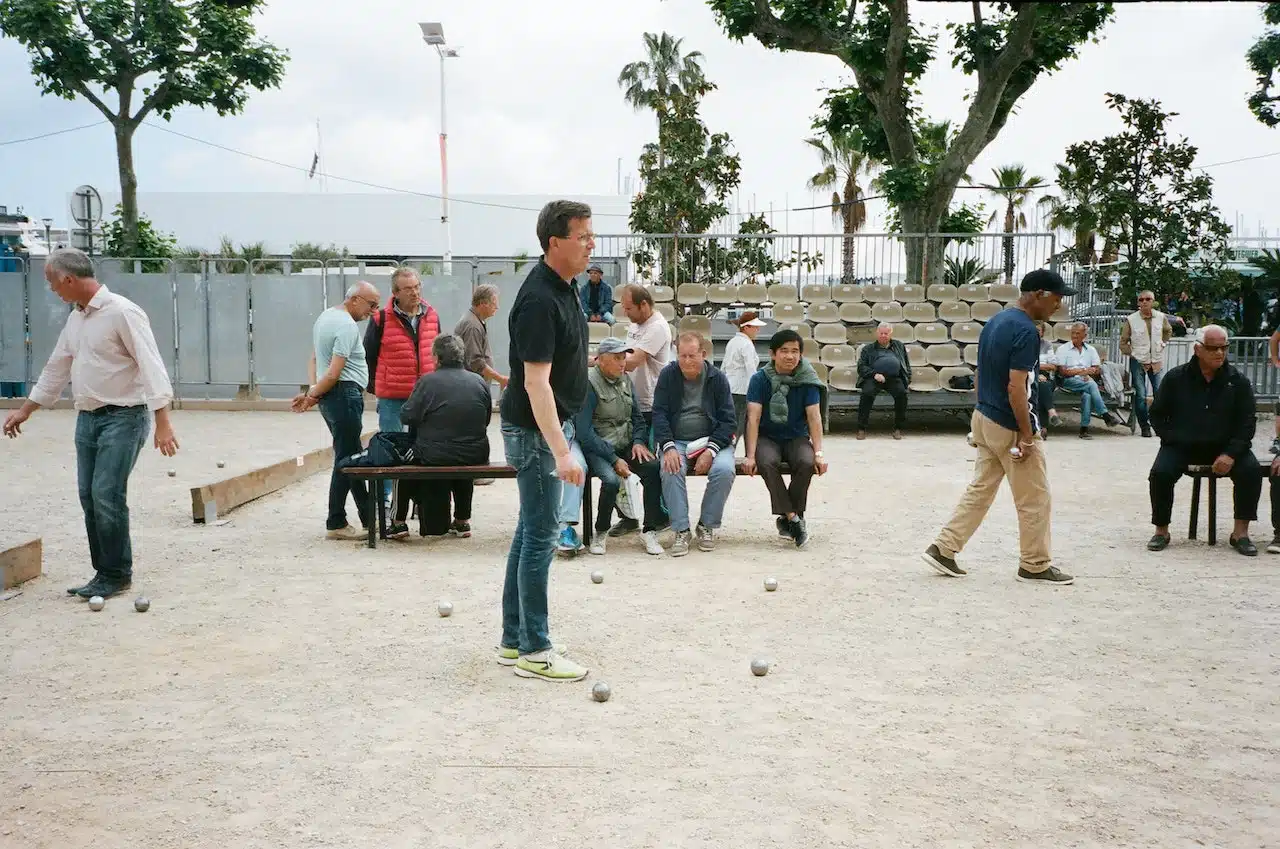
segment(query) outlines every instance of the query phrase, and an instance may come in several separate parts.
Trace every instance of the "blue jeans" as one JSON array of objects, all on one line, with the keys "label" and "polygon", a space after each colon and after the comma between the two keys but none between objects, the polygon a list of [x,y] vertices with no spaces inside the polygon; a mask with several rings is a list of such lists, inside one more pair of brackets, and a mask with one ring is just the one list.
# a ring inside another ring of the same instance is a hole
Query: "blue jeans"
[{"label": "blue jeans", "polygon": [[[401,423],[400,412],[408,399],[390,399],[378,398],[377,403],[377,409],[380,432],[388,433],[403,432],[408,429]],[[392,491],[392,481],[383,481],[384,499],[389,498]]]},{"label": "blue jeans", "polygon": [[[707,484],[700,510],[700,523],[706,527],[714,530],[720,527],[724,509],[735,479],[735,464],[732,450],[728,446],[717,454],[707,475]],[[687,462],[686,455],[687,442],[676,440],[675,447],[681,458],[680,472],[672,474],[662,468],[660,475],[663,496],[671,521],[671,528],[678,532],[690,530],[691,525],[686,477]],[[660,462],[663,455],[659,453]]]},{"label": "blue jeans", "polygon": [[[517,469],[516,479],[519,497],[519,514],[507,560],[502,602],[503,614],[501,647],[517,648],[523,656],[551,648],[547,593],[550,566],[554,557],[558,527],[557,516],[562,486],[557,474],[554,456],[538,428],[525,428],[502,420],[501,426],[507,463]],[[573,440],[572,422],[565,422],[564,429],[566,439]]]},{"label": "blue jeans", "polygon": [[362,451],[361,437],[364,402],[363,387],[351,381],[340,381],[319,400],[318,407],[333,439],[335,467],[331,475],[326,527],[329,531],[347,527],[346,499],[349,494],[355,498],[357,512],[363,525],[367,528],[374,519],[368,515],[367,485],[364,481],[349,478],[338,471],[337,462]]},{"label": "blue jeans", "polygon": [[1081,428],[1088,427],[1092,415],[1102,415],[1108,412],[1097,380],[1087,380],[1080,376],[1074,376],[1063,379],[1062,385],[1064,389],[1081,395]]},{"label": "blue jeans", "polygon": [[99,575],[105,578],[129,581],[132,575],[132,557],[127,500],[128,479],[149,432],[149,413],[145,406],[131,407],[105,407],[93,412],[80,412],[76,419],[75,439],[77,462],[78,492],[83,511],[92,565]]},{"label": "blue jeans", "polygon": [[1130,357],[1129,366],[1130,384],[1134,391],[1134,411],[1141,427],[1149,427],[1149,411],[1147,402],[1146,381],[1150,381],[1152,396],[1158,391],[1162,376],[1162,371],[1147,372],[1141,363]]},{"label": "blue jeans", "polygon": [[[559,525],[578,524],[583,492],[583,487],[561,481],[561,496],[558,504],[556,517]],[[575,460],[585,470],[589,469],[579,442],[575,441],[570,442],[570,451]]]}]

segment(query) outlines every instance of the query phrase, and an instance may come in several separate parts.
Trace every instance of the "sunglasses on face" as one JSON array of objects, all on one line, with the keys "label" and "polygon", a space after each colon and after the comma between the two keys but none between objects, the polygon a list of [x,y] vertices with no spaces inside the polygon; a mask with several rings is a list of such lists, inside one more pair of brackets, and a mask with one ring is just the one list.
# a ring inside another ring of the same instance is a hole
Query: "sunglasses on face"
[{"label": "sunglasses on face", "polygon": [[1204,343],[1200,343],[1203,349],[1210,353],[1225,353],[1229,346],[1225,344],[1221,345],[1212,345]]}]

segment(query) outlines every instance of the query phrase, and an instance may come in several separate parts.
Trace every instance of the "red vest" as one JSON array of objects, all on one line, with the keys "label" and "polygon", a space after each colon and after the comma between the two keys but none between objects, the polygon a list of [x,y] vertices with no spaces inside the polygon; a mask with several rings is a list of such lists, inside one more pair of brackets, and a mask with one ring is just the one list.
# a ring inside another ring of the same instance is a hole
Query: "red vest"
[{"label": "red vest", "polygon": [[420,376],[433,372],[436,368],[436,362],[432,354],[432,344],[440,331],[438,313],[424,301],[418,324],[416,351],[412,333],[390,304],[382,310],[373,314],[370,319],[382,329],[374,381],[376,398],[407,399]]}]

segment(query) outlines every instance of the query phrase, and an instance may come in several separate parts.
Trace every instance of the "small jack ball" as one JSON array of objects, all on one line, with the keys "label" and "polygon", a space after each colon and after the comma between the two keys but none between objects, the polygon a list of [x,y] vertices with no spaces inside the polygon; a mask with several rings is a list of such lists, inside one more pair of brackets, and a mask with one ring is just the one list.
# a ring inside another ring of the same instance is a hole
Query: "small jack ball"
[{"label": "small jack ball", "polygon": [[139,597],[134,601],[135,610],[141,613],[145,612],[149,609],[150,601],[145,597]]},{"label": "small jack ball", "polygon": [[441,600],[438,605],[438,610],[439,616],[447,618],[453,613],[453,607],[452,603],[446,600]]},{"label": "small jack ball", "polygon": [[225,467],[225,465],[226,465],[224,461],[218,461],[216,465],[220,469]]},{"label": "small jack ball", "polygon": [[177,472],[175,471],[177,470],[170,469],[167,473],[169,477],[176,477]]},{"label": "small jack ball", "polygon": [[774,577],[771,576],[764,579],[764,588],[769,592],[773,592],[777,590],[778,586],[778,580]]},{"label": "small jack ball", "polygon": [[600,584],[604,581],[604,576],[602,571],[595,571],[590,574],[591,581],[595,584]]},{"label": "small jack ball", "polygon": [[611,687],[605,682],[601,681],[594,684],[591,691],[593,699],[598,702],[605,702],[609,700],[611,696]]},{"label": "small jack ball", "polygon": [[750,665],[751,671],[755,676],[760,677],[766,675],[769,670],[769,662],[763,659],[758,658],[752,660]]},{"label": "small jack ball", "polygon": [[105,604],[104,598],[100,596],[93,596],[88,603],[89,608],[95,612],[100,611],[104,608]]}]

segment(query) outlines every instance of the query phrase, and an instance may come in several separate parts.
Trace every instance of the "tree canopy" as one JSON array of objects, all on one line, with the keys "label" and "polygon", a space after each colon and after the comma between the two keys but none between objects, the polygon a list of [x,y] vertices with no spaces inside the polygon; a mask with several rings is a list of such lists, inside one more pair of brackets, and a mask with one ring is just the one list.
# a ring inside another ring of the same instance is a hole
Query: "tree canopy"
[{"label": "tree canopy", "polygon": [[1261,122],[1272,128],[1280,123],[1280,116],[1276,112],[1274,104],[1280,100],[1280,95],[1272,94],[1271,90],[1277,68],[1280,64],[1280,2],[1265,3],[1262,12],[1265,26],[1263,33],[1250,48],[1246,55],[1249,66],[1257,76],[1257,86],[1254,92],[1248,99],[1249,108]]}]

